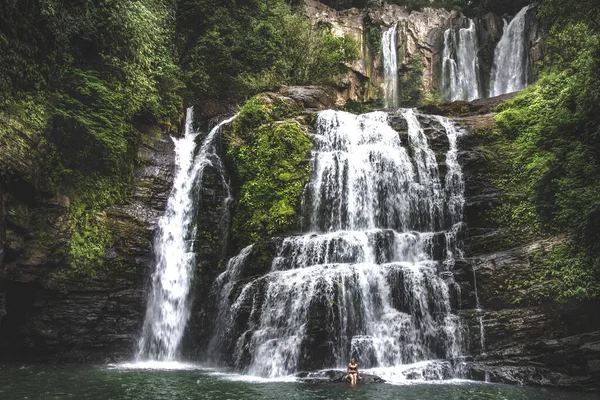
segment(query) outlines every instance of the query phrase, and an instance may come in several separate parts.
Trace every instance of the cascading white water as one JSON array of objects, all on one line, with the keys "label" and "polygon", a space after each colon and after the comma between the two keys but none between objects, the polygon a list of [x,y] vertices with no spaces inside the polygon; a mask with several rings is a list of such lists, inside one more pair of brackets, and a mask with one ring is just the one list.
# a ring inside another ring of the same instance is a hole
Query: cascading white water
[{"label": "cascading white water", "polygon": [[462,28],[457,31],[454,29],[447,29],[444,33],[444,42],[442,68],[442,76],[441,87],[443,100],[454,101],[458,100],[469,101],[482,97],[480,86],[480,69],[478,55],[478,44],[475,23],[470,18],[468,28]]},{"label": "cascading white water", "polygon": [[397,24],[395,24],[390,28],[383,32],[382,41],[382,50],[384,70],[384,103],[386,108],[398,107],[398,77],[397,54],[396,44],[397,40]]},{"label": "cascading white water", "polygon": [[491,71],[490,88],[490,97],[496,96],[522,90],[527,86],[528,60],[526,44],[526,14],[531,6],[527,6],[522,9],[519,12],[508,25],[505,23],[503,35],[495,50],[493,66]]},{"label": "cascading white water", "polygon": [[435,231],[440,228],[444,220],[444,198],[441,183],[440,185],[438,166],[434,152],[428,145],[428,141],[413,109],[409,109],[403,113],[408,125],[408,131],[409,143],[413,152],[413,160],[416,165],[417,180],[424,183],[422,186],[423,193],[418,196],[422,203],[420,206],[428,212],[422,215],[425,215],[430,218],[426,226],[429,231]]},{"label": "cascading white water", "polygon": [[[480,303],[477,286],[477,276],[475,268],[473,271],[473,281],[474,291],[476,303],[476,311],[479,315],[478,316],[479,327],[480,333],[480,341],[481,353],[484,354],[486,353],[485,344],[485,334],[482,314],[483,314]],[[486,380],[487,382],[487,377]]]},{"label": "cascading white water", "polygon": [[458,159],[458,138],[463,134],[452,121],[445,117],[437,116],[435,117],[443,127],[447,135],[449,142],[449,149],[446,155],[445,163],[447,168],[447,172],[445,178],[445,185],[446,205],[449,210],[450,222],[453,227],[457,224],[462,224],[464,203],[464,191],[465,187],[463,174]]},{"label": "cascading white water", "polygon": [[[198,199],[195,195],[197,188],[202,186],[204,170],[208,166],[216,167],[220,171],[223,187],[229,192],[229,184],[222,173],[223,169],[215,147],[215,138],[222,124],[230,122],[233,118],[224,121],[209,132],[198,150],[196,140],[200,133],[192,128],[192,109],[188,108],[186,118],[185,136],[180,139],[175,139],[176,169],[172,191],[168,200],[165,212],[159,222],[154,244],[155,258],[155,270],[152,276],[152,287],[148,295],[147,308],[142,334],[138,342],[136,360],[141,361],[145,360],[162,361],[172,361],[176,359],[178,350],[189,316],[188,302],[190,285],[196,263],[193,247],[195,228],[196,206]],[[230,193],[224,197],[226,202],[231,199]]]},{"label": "cascading white water", "polygon": [[463,226],[463,210],[465,201],[464,194],[465,185],[461,167],[458,161],[458,137],[463,134],[452,121],[445,117],[437,116],[435,117],[445,129],[449,142],[449,149],[447,153],[445,162],[447,169],[444,188],[445,190],[445,203],[448,210],[449,222],[451,229],[445,232],[446,246],[446,258],[445,263],[448,269],[453,268],[455,258],[463,258],[463,254],[460,248],[457,244],[457,234]]},{"label": "cascading white water", "polygon": [[[462,220],[464,182],[457,159],[457,138],[460,131],[445,117],[426,117],[448,135],[449,148],[446,152],[447,175],[441,179],[435,155],[414,110],[400,110],[398,116],[407,121],[406,144],[388,123],[388,113],[378,112],[357,116],[343,112],[323,111],[318,117],[312,161],[313,175],[305,191],[304,205],[309,208],[310,232],[303,235],[286,237],[280,240],[269,272],[249,282],[239,278],[251,248],[247,248],[229,263],[227,270],[218,278],[214,290],[219,293],[219,316],[211,344],[211,354],[220,354],[234,367],[250,374],[271,377],[283,376],[303,368],[342,367],[352,355],[357,357],[362,368],[393,368],[426,360],[454,359],[462,355],[463,341],[458,317],[450,310],[451,260],[457,252],[456,239]],[[441,379],[449,368],[432,368],[427,374],[419,364],[420,375]]]}]

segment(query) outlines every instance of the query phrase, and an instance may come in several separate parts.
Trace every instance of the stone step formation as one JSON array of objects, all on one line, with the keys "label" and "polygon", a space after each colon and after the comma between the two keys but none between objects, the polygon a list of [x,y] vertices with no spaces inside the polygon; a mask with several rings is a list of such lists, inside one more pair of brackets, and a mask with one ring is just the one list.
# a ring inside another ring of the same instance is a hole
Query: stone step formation
[{"label": "stone step formation", "polygon": [[[259,277],[247,277],[253,246],[248,247],[230,261],[226,270],[216,281],[212,291],[218,294],[218,316],[209,351],[212,361],[249,374],[268,377],[282,377],[299,371],[334,367],[343,368],[350,357],[356,357],[363,368],[391,368],[431,360],[454,360],[465,354],[461,324],[451,303],[457,295],[452,275],[454,260],[460,253],[456,242],[461,230],[464,182],[457,158],[457,139],[461,131],[444,117],[421,115],[411,109],[401,109],[392,114],[377,112],[357,116],[348,113],[328,110],[319,113],[314,136],[315,145],[312,157],[313,176],[305,190],[303,202],[304,234],[279,238],[269,271]],[[455,376],[458,371],[439,368],[443,375],[429,374],[431,378],[440,379]],[[428,136],[437,137],[441,145],[430,146]]]},{"label": "stone step formation", "polygon": [[[303,234],[277,239],[270,269],[254,277],[249,272],[254,246],[248,246],[232,259],[213,285],[217,317],[207,353],[210,360],[255,375],[278,378],[300,370],[343,366],[352,355],[360,359],[363,368],[389,368],[431,360],[455,360],[465,355],[461,323],[452,306],[458,295],[452,272],[456,259],[462,256],[457,242],[462,228],[464,180],[457,159],[458,128],[447,118],[417,114],[412,108],[390,112],[376,112],[358,116],[330,110],[319,113],[314,136],[313,176],[303,195]],[[192,248],[197,187],[201,187],[203,166],[216,163],[223,169],[213,141],[220,127],[215,127],[205,138],[198,152],[194,145],[198,134],[191,126],[192,112],[188,110],[186,136],[177,142],[178,171],[171,196],[155,242],[156,262],[142,336],[138,343],[137,360],[175,361],[190,312],[188,304],[195,256]],[[472,100],[481,96],[475,22],[468,19],[466,28],[445,30],[441,89],[450,100]],[[505,56],[507,46],[519,45],[522,49],[525,7],[506,28],[496,51],[490,93],[514,88],[496,88],[498,79],[504,82],[499,65],[510,64],[509,72],[520,78],[524,73],[514,68],[525,65]],[[382,32],[385,107],[394,108],[398,106],[397,23]],[[444,138],[442,145],[431,145],[423,125],[425,121],[430,135]],[[427,374],[439,379],[457,374],[442,368],[444,374]],[[232,199],[228,183],[222,172],[223,185]],[[516,57],[525,57],[522,50]]]}]

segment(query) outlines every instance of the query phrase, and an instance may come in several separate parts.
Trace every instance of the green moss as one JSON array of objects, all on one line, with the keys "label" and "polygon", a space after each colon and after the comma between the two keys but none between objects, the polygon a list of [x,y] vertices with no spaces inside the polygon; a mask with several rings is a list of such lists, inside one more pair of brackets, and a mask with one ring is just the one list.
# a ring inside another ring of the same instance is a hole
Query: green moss
[{"label": "green moss", "polygon": [[12,230],[8,229],[5,232],[5,243],[4,245],[7,250],[14,252],[18,252],[22,250],[23,246],[23,238]]},{"label": "green moss", "polygon": [[[577,25],[565,28],[565,32],[554,32],[553,40],[563,43],[569,62],[559,57],[559,67],[545,72],[541,79],[512,100],[499,107],[500,112],[496,117],[498,128],[486,145],[496,155],[492,160],[492,181],[499,195],[500,204],[491,211],[491,219],[498,225],[512,230],[515,244],[553,236],[565,237],[564,243],[553,247],[547,254],[539,254],[531,260],[535,273],[530,276],[515,275],[507,284],[510,289],[530,293],[529,298],[518,295],[511,300],[537,302],[547,299],[562,301],[600,298],[600,174],[600,153],[597,138],[599,125],[597,103],[590,100],[600,93],[600,80],[597,74],[599,59],[594,57],[599,47],[600,39]],[[577,46],[578,51],[573,53],[569,46]],[[572,42],[574,34],[578,39],[576,43]]]},{"label": "green moss", "polygon": [[107,223],[107,217],[105,211],[107,207],[126,201],[130,197],[129,176],[104,176],[94,175],[90,177],[75,174],[71,194],[73,199],[70,210],[70,228],[72,232],[69,243],[70,264],[74,273],[81,275],[94,276],[99,268],[103,266],[106,251],[114,244],[114,237]]},{"label": "green moss", "polygon": [[87,214],[75,220],[76,226],[70,241],[70,254],[72,258],[71,263],[73,270],[79,274],[95,275],[96,271],[103,263],[107,248],[112,241],[112,237],[106,225],[106,217],[102,212],[95,215],[91,215]]},{"label": "green moss", "polygon": [[373,101],[360,102],[360,101],[349,100],[344,104],[343,111],[344,111],[356,114],[361,114],[366,113],[377,110],[383,108],[383,103],[381,100]]},{"label": "green moss", "polygon": [[306,112],[301,115],[298,116],[297,120],[303,125],[307,126],[311,126],[311,127],[315,125],[318,118],[318,113],[316,112]]},{"label": "green moss", "polygon": [[[6,55],[0,62],[0,180],[10,174],[29,184],[41,194],[57,193],[70,197],[70,210],[64,218],[65,231],[62,239],[64,252],[72,267],[70,273],[92,276],[104,262],[106,250],[115,242],[106,222],[105,209],[128,199],[131,174],[138,146],[141,140],[147,143],[158,136],[160,130],[177,126],[183,108],[181,74],[174,51],[175,5],[164,2],[144,1],[122,3],[111,1],[96,3],[68,5],[51,0],[26,5],[22,3],[4,9],[0,16],[0,53]],[[33,238],[43,249],[52,244],[52,227],[41,226],[41,230],[36,230]],[[38,21],[32,25],[25,21]]]},{"label": "green moss", "polygon": [[[228,154],[232,159],[240,191],[234,204],[233,233],[238,245],[243,246],[265,237],[276,235],[291,230],[297,221],[299,204],[303,188],[309,177],[310,169],[308,158],[312,143],[306,131],[295,121],[288,120],[296,115],[294,110],[278,101],[272,104],[262,97],[257,96],[249,100],[240,110],[240,113],[233,123],[232,129],[228,137]],[[275,119],[288,119],[280,123]]]},{"label": "green moss", "polygon": [[249,261],[249,267],[246,271],[247,274],[254,275],[263,275],[270,270],[273,259],[276,253],[276,249],[273,242],[267,239],[262,239],[255,243],[252,250]]},{"label": "green moss", "polygon": [[365,41],[371,57],[376,57],[380,53],[381,49],[381,38],[382,34],[381,29],[381,25],[376,24],[367,14],[364,19],[364,35]]},{"label": "green moss", "polygon": [[36,97],[29,96],[18,101],[10,101],[0,105],[0,175],[6,172],[16,173],[22,178],[34,181],[38,184],[46,186],[52,179],[52,173],[55,168],[52,158],[52,148],[46,139],[45,132],[49,124],[49,116],[47,100],[40,96]]},{"label": "green moss", "polygon": [[530,304],[538,304],[544,301],[551,300],[561,302],[566,302],[570,300],[586,300],[600,297],[600,286],[597,282],[597,276],[600,271],[600,265],[596,262],[590,267],[590,260],[586,259],[585,255],[576,251],[568,243],[560,243],[553,246],[548,250],[542,250],[532,255],[529,260],[531,273],[526,275],[514,273],[506,280],[502,289],[508,301],[517,304],[525,303]]},{"label": "green moss", "polygon": [[7,208],[7,221],[13,225],[23,229],[27,228],[29,221],[31,217],[29,208],[23,204],[9,204]]},{"label": "green moss", "polygon": [[401,69],[399,79],[399,101],[401,106],[418,106],[422,100],[422,89],[423,83],[422,79],[423,73],[423,64],[419,54],[413,54],[406,65]]}]

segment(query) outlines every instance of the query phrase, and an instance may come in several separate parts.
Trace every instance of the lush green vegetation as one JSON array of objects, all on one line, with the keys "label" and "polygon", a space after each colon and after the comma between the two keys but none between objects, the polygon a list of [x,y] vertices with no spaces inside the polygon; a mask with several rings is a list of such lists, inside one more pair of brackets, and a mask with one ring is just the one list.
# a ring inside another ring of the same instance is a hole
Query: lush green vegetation
[{"label": "lush green vegetation", "polygon": [[402,106],[410,106],[414,107],[419,105],[421,103],[423,95],[422,90],[422,85],[423,65],[421,58],[418,54],[414,54],[408,61],[403,69],[399,70],[399,101]]},{"label": "lush green vegetation", "polygon": [[537,286],[537,300],[550,299],[600,299],[600,140],[600,20],[598,10],[591,12],[567,2],[548,0],[543,3],[541,15],[554,24],[547,44],[551,61],[539,81],[503,107],[497,118],[499,129],[498,153],[503,155],[507,173],[498,177],[496,183],[504,196],[503,205],[496,210],[495,217],[498,222],[521,233],[526,231],[538,236],[565,235],[565,241],[534,261],[539,268],[535,276],[511,280],[509,287],[515,289]]},{"label": "lush green vegetation", "polygon": [[[156,125],[167,131],[177,129],[186,101],[210,115],[212,106],[234,105],[259,92],[293,84],[331,84],[335,74],[345,71],[344,64],[358,56],[355,42],[334,36],[327,25],[314,26],[285,0],[250,0],[231,2],[216,0],[67,0],[6,0],[0,4],[0,177],[19,172],[46,191],[67,194],[70,199],[70,215],[61,229],[70,232],[70,244],[66,252],[76,273],[93,275],[113,242],[106,207],[128,201],[131,175],[139,142],[156,136]],[[573,1],[544,0],[540,14],[553,29],[547,45],[550,60],[539,81],[503,107],[497,118],[498,129],[490,140],[502,172],[495,181],[504,201],[491,215],[496,222],[511,229],[513,239],[555,237],[565,238],[532,260],[536,273],[528,278],[516,277],[506,283],[511,290],[537,287],[535,300],[600,299],[600,15],[594,0]],[[228,136],[229,152],[239,188],[233,224],[234,237],[239,246],[294,228],[298,218],[298,202],[310,171],[307,159],[312,144],[289,104],[259,96],[245,103]],[[424,6],[442,6],[472,13],[489,9],[490,1],[436,0],[393,0],[412,9]],[[422,101],[419,85],[422,66],[415,58],[402,73],[402,103],[413,104]],[[380,28],[367,21],[367,42],[373,53],[380,48]],[[332,0],[325,2],[337,7],[366,6],[363,0]],[[368,104],[348,104],[348,109],[364,110]]]},{"label": "lush green vegetation", "polygon": [[186,72],[186,80],[195,104],[203,104],[207,101],[226,103],[234,102],[256,93],[286,85],[331,84],[335,75],[346,70],[344,63],[358,58],[357,44],[349,37],[335,37],[326,25],[315,26],[299,12],[295,12],[285,0],[252,0],[241,2],[226,2],[219,0],[182,0],[178,13],[178,34],[181,42],[180,61]]},{"label": "lush green vegetation", "polygon": [[370,56],[373,57],[377,56],[381,52],[382,42],[382,33],[381,26],[372,21],[368,14],[364,18],[363,22],[364,26],[364,35],[366,43],[370,53]]},{"label": "lush green vegetation", "polygon": [[241,109],[238,116],[232,124],[232,128],[228,136],[228,152],[236,173],[236,178],[240,186],[234,208],[233,231],[235,240],[240,247],[264,238],[284,232],[292,228],[298,221],[300,201],[304,185],[309,180],[310,167],[308,160],[312,142],[305,129],[296,120],[290,120],[296,111],[282,99],[271,102],[261,95],[251,98]]},{"label": "lush green vegetation", "polygon": [[72,235],[68,252],[74,271],[90,274],[101,264],[107,248],[113,242],[104,211],[109,206],[128,201],[131,175],[139,142],[156,136],[159,126],[164,132],[177,129],[186,102],[198,105],[201,112],[215,103],[232,105],[257,92],[290,84],[330,84],[335,74],[344,70],[344,63],[357,57],[356,45],[351,39],[334,37],[326,26],[313,26],[308,19],[295,12],[285,0],[251,0],[240,2],[225,2],[218,0],[97,0],[8,0],[0,3],[0,136],[2,168],[0,179],[11,173],[31,174],[49,192],[58,191],[71,197],[68,227]]},{"label": "lush green vegetation", "polygon": [[[111,242],[101,210],[105,207],[125,199],[137,144],[146,126],[160,124],[167,127],[181,116],[182,99],[176,92],[181,85],[173,51],[173,18],[170,1],[142,0],[126,2],[106,0],[96,2],[45,0],[7,1],[0,4],[0,70],[0,104],[6,121],[19,120],[25,125],[34,122],[37,128],[29,132],[48,145],[38,170],[49,187],[67,193],[72,197],[70,254],[74,268],[79,271],[88,272],[101,263],[106,247]],[[7,152],[19,143],[14,140],[8,140]]]}]

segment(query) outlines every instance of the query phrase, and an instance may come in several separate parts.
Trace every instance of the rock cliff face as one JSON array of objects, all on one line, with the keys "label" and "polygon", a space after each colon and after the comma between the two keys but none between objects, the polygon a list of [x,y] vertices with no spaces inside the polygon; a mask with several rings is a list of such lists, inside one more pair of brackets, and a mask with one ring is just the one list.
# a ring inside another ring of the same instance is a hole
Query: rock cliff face
[{"label": "rock cliff face", "polygon": [[[334,33],[338,35],[347,35],[355,39],[360,47],[361,59],[350,66],[351,71],[339,78],[338,102],[342,103],[348,100],[360,101],[381,99],[383,82],[383,62],[380,48],[381,32],[397,23],[397,51],[399,76],[412,80],[415,76],[408,73],[416,68],[420,73],[418,86],[424,96],[431,94],[435,95],[440,92],[445,29],[460,29],[468,26],[467,17],[455,11],[449,12],[443,9],[425,8],[421,11],[408,12],[405,7],[383,2],[373,2],[365,9],[336,10],[314,0],[305,0],[307,16],[315,22],[330,24]],[[494,57],[494,50],[503,33],[503,16],[507,13],[513,16],[530,1],[512,1],[499,4],[481,6],[482,10],[492,10],[474,18],[479,46],[478,56],[480,67],[481,84],[486,96]],[[529,77],[529,82],[534,82],[537,78],[539,65],[543,58],[543,38],[545,34],[543,28],[536,20],[537,8],[533,7],[527,12],[527,38]]]},{"label": "rock cliff face", "polygon": [[[68,223],[69,198],[43,187],[38,162],[45,152],[44,144],[23,133],[21,151],[0,155],[0,360],[27,360],[112,361],[130,359],[145,314],[146,284],[152,268],[152,244],[157,222],[164,211],[172,183],[174,158],[172,140],[167,134],[140,146],[133,181],[133,195],[129,204],[104,210],[109,229],[115,241],[97,275],[83,279],[71,274],[67,256],[71,229]],[[456,262],[454,276],[461,292],[453,294],[453,308],[462,315],[470,358],[466,363],[466,375],[472,379],[511,383],[584,388],[600,387],[600,316],[597,303],[560,304],[548,303],[540,305],[512,301],[519,290],[508,290],[505,285],[514,275],[524,276],[534,270],[534,256],[564,239],[560,237],[511,243],[508,232],[488,218],[488,211],[500,201],[492,183],[496,172],[489,168],[488,134],[495,128],[492,107],[508,97],[468,103],[457,102],[444,108],[427,107],[422,111],[455,117],[472,131],[460,141],[460,160],[466,180],[464,259]],[[431,9],[409,13],[400,6],[378,3],[366,10],[337,11],[313,0],[305,0],[308,15],[313,21],[330,23],[335,33],[353,36],[360,44],[363,56],[339,82],[346,86],[337,93],[338,101],[377,99],[382,82],[381,57],[376,43],[382,28],[398,23],[398,53],[400,74],[409,69],[416,56],[423,66],[422,88],[425,93],[438,92],[444,29],[465,27],[465,17],[457,13]],[[208,168],[198,217],[197,244],[198,263],[194,285],[194,304],[183,352],[192,356],[206,350],[206,340],[215,317],[210,311],[209,287],[235,249],[228,248],[228,210],[222,209],[224,191],[216,172]],[[495,46],[503,31],[502,13],[513,14],[528,2],[501,2],[489,13],[476,18],[482,75],[489,74]],[[243,283],[263,274],[274,256],[278,238],[257,245],[231,294],[238,295]],[[294,88],[267,96],[291,98],[298,106],[314,111],[334,107],[333,95],[319,88]],[[535,7],[527,13],[530,82],[535,79],[543,52],[543,27],[536,22]],[[312,310],[311,337],[329,338],[332,328],[318,323],[327,311],[317,303]],[[435,151],[442,155],[448,147],[430,121],[422,121]],[[331,361],[324,350],[320,359],[305,359],[305,368],[316,368]],[[397,126],[397,131],[404,132],[407,126]]]},{"label": "rock cliff face", "polygon": [[544,51],[544,42],[547,35],[548,28],[537,19],[538,7],[531,7],[526,14],[527,37],[528,59],[528,83],[535,82],[538,78],[540,71],[540,69],[544,63],[544,59],[545,55]]},{"label": "rock cliff face", "polygon": [[443,9],[426,8],[421,12],[409,12],[403,7],[392,4],[382,3],[365,10],[355,9],[337,11],[315,0],[305,0],[307,14],[312,21],[331,24],[334,33],[340,35],[344,34],[354,38],[359,44],[362,58],[351,66],[352,71],[339,79],[348,87],[339,92],[339,100],[369,100],[379,97],[383,80],[382,67],[383,63],[379,44],[382,29],[388,28],[397,23],[398,66],[400,73],[410,68],[417,57],[423,65],[422,83],[424,91],[428,93],[434,90],[443,39],[443,31],[451,14]]},{"label": "rock cliff face", "polygon": [[[489,218],[489,210],[500,202],[499,196],[492,183],[499,172],[491,168],[489,139],[495,127],[494,116],[488,112],[500,99],[490,99],[469,103],[456,103],[443,110],[436,110],[441,114],[452,115],[469,129],[470,134],[462,137],[460,160],[465,176],[466,190],[465,221],[467,226],[464,242],[465,261],[456,264],[455,277],[461,288],[461,308],[465,328],[468,333],[469,354],[474,360],[467,363],[469,378],[497,382],[590,389],[600,387],[600,321],[598,303],[582,303],[560,304],[552,302],[534,304],[525,300],[533,295],[511,287],[506,283],[517,277],[526,277],[534,273],[537,264],[533,260],[564,239],[560,236],[543,240],[525,239],[517,243],[509,237],[510,233]],[[426,112],[436,112],[429,107]],[[535,286],[528,291],[537,291]]]},{"label": "rock cliff face", "polygon": [[[215,304],[218,300],[212,290],[212,286],[217,275],[223,272],[229,259],[239,251],[231,228],[233,205],[227,210],[221,209],[223,189],[216,180],[211,184],[211,176],[213,172],[210,168],[205,170],[210,175],[203,180],[209,184],[201,188],[203,203],[199,208],[196,251],[198,263],[193,291],[195,295],[192,313],[183,345],[183,353],[194,358],[205,356],[209,338],[216,324]],[[297,124],[307,131],[317,111],[335,108],[335,91],[315,86],[306,87],[286,87],[277,92],[267,92],[259,95],[266,103],[271,105],[283,102],[291,109],[300,111],[292,119],[282,115],[282,120],[273,122],[275,125],[293,120]],[[264,273],[264,269],[269,267],[267,258],[274,250],[274,243],[268,239],[253,246],[261,250],[250,256],[251,266],[240,278],[244,279]],[[226,173],[231,184],[231,189],[234,197],[239,193],[240,187],[235,178],[235,168],[230,157],[226,155],[226,138],[230,133],[231,126],[223,126],[220,137],[220,150],[226,165]]]},{"label": "rock cliff face", "polygon": [[[71,231],[68,218],[70,203],[69,197],[45,189],[41,177],[41,163],[46,149],[42,142],[31,139],[23,132],[23,149],[9,153],[13,145],[2,149],[0,183],[0,360],[114,361],[131,359],[145,314],[147,284],[153,268],[153,241],[158,221],[164,212],[173,183],[174,161],[174,148],[171,136],[164,134],[141,144],[138,151],[137,162],[132,181],[132,196],[128,204],[103,211],[114,243],[108,250],[103,264],[92,277],[74,274],[69,264],[68,248]],[[195,250],[198,262],[192,291],[194,304],[186,338],[182,352],[191,355],[202,344],[197,342],[210,322],[201,306],[206,300],[209,287],[226,257],[229,229],[229,210],[222,207],[225,191],[217,169],[206,167],[197,221]],[[285,97],[304,110],[319,110],[334,107],[334,98],[331,91],[316,87],[293,87],[269,95],[275,99]]]},{"label": "rock cliff face", "polygon": [[[35,160],[44,150],[41,144],[31,142],[25,156],[16,154],[4,166],[0,189],[0,360],[46,360],[107,361],[130,359],[145,312],[145,283],[151,272],[153,238],[156,224],[164,209],[172,184],[173,162],[173,143],[166,134],[156,140],[142,145],[138,153],[139,166],[134,173],[132,201],[128,204],[106,210],[108,225],[115,240],[104,265],[94,277],[82,280],[68,273],[66,250],[70,229],[65,220],[70,205],[68,198],[42,189]],[[423,108],[422,112],[452,116],[471,131],[459,143],[461,163],[466,181],[464,259],[456,262],[454,276],[461,292],[453,294],[453,308],[460,311],[467,334],[468,359],[465,370],[468,378],[498,382],[582,388],[587,389],[600,386],[600,318],[597,303],[560,304],[548,303],[540,305],[513,301],[519,290],[508,290],[505,283],[515,275],[526,275],[535,268],[532,257],[564,239],[559,237],[513,243],[505,230],[488,218],[488,211],[500,201],[492,183],[497,172],[490,168],[489,133],[496,127],[491,109],[510,95],[499,98]],[[210,302],[208,288],[229,255],[237,250],[225,248],[227,230],[221,226],[223,191],[218,184],[209,184],[204,190],[197,240],[199,260],[194,292],[196,302],[186,338],[184,353],[191,355],[206,349],[207,330],[216,317],[200,304]],[[284,92],[268,94],[274,99],[283,96],[312,111],[333,107],[332,94],[318,88],[291,88]],[[272,258],[279,238],[259,245],[248,260],[248,267],[231,293],[238,294],[242,283],[264,273]],[[422,120],[434,152],[443,154],[448,148],[430,121]],[[313,324],[314,337],[328,337],[328,327]],[[400,133],[406,130],[401,119],[395,120],[393,113],[391,123]],[[305,360],[307,369],[325,363],[326,359]],[[326,311],[317,307],[313,311],[317,316]]]},{"label": "rock cliff face", "polygon": [[[72,274],[67,258],[70,233],[68,223],[69,199],[59,194],[44,192],[37,183],[35,170],[21,168],[21,162],[7,165],[0,184],[2,210],[0,222],[3,255],[0,267],[0,359],[5,360],[68,360],[73,361],[130,359],[144,314],[145,302],[144,283],[148,276],[152,252],[152,240],[157,220],[163,212],[172,184],[173,154],[172,141],[166,134],[151,143],[141,145],[138,156],[139,164],[133,179],[133,196],[130,204],[105,210],[107,225],[115,242],[109,250],[104,264],[93,277],[82,278]],[[39,154],[25,152],[22,159],[35,165]]]}]

